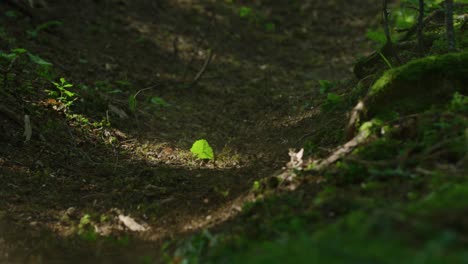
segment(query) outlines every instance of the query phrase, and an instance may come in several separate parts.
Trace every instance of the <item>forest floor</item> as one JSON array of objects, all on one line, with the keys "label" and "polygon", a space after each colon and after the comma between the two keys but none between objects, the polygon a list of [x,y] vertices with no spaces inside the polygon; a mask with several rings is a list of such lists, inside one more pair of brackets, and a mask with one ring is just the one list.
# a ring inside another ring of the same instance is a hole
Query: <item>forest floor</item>
[{"label": "forest floor", "polygon": [[[301,148],[313,132],[322,151],[333,147],[342,140],[341,131],[345,124],[345,110],[322,115],[319,109],[325,98],[319,92],[318,80],[338,80],[351,77],[352,66],[358,55],[365,55],[371,49],[364,33],[378,10],[368,1],[344,1],[308,2],[304,5],[276,2],[252,7],[252,13],[241,18],[238,5],[221,2],[187,1],[172,1],[165,3],[141,1],[114,1],[54,3],[48,8],[32,10],[44,21],[58,21],[62,24],[38,30],[37,36],[28,35],[39,23],[19,13],[14,18],[4,15],[12,7],[2,4],[2,24],[6,35],[16,38],[13,43],[3,43],[3,49],[23,48],[53,64],[55,78],[63,77],[75,86],[70,89],[78,94],[78,99],[69,109],[69,113],[78,114],[90,122],[66,117],[46,103],[43,89],[52,89],[51,84],[34,77],[26,88],[14,86],[25,82],[20,79],[10,86],[16,90],[31,89],[38,93],[30,98],[3,100],[2,104],[20,115],[22,111],[31,112],[31,122],[38,127],[32,141],[23,144],[23,127],[4,120],[1,153],[2,190],[1,209],[8,218],[23,228],[20,235],[15,229],[12,236],[30,254],[47,252],[57,244],[40,238],[30,240],[30,231],[48,229],[59,235],[70,235],[83,215],[112,215],[114,208],[146,223],[151,228],[142,235],[144,240],[160,241],[218,225],[235,216],[246,200],[255,181],[270,176],[286,165],[289,159],[288,148]],[[214,149],[216,160],[209,162],[196,161],[189,151],[192,143],[200,138],[207,139]],[[213,58],[198,83],[192,82],[208,56],[209,50],[213,51]],[[128,98],[139,90],[135,112],[129,111]],[[127,112],[128,117],[123,118],[108,110],[108,104]],[[90,123],[108,121],[111,126],[94,126]],[[152,97],[164,99],[162,104],[151,104]],[[71,210],[74,214],[69,221],[62,220]],[[32,104],[35,108],[24,110],[25,104]],[[36,133],[42,133],[42,140],[38,139]],[[10,225],[1,228],[8,231]]]},{"label": "forest floor", "polygon": [[[50,67],[32,65],[26,55],[15,61],[3,82],[0,123],[0,259],[29,263],[72,262],[128,263],[136,259],[142,262],[158,259],[179,240],[205,229],[232,230],[244,224],[238,217],[247,202],[258,198],[254,191],[263,180],[285,171],[291,147],[295,152],[306,145],[306,156],[323,157],[345,141],[344,129],[348,120],[347,112],[357,103],[354,97],[326,112],[327,94],[320,91],[319,80],[329,80],[334,93],[344,95],[359,82],[351,72],[356,59],[371,54],[372,46],[365,36],[366,30],[377,21],[380,6],[373,1],[304,1],[298,4],[287,1],[266,1],[259,5],[226,1],[133,1],[117,0],[87,1],[52,1],[47,9],[32,9],[33,19],[5,4],[0,4],[2,51],[20,47],[54,65]],[[213,148],[216,160],[203,162],[193,157],[190,148],[197,139],[206,139]],[[49,82],[61,78],[74,86],[66,88],[76,94],[64,99],[52,98],[46,90],[57,89]],[[322,188],[322,177],[309,179],[304,191],[309,203],[315,199],[312,195]],[[118,222],[118,216],[129,216],[145,228],[144,232],[132,232]],[[31,140],[24,143],[24,113],[29,114],[33,127]]]}]

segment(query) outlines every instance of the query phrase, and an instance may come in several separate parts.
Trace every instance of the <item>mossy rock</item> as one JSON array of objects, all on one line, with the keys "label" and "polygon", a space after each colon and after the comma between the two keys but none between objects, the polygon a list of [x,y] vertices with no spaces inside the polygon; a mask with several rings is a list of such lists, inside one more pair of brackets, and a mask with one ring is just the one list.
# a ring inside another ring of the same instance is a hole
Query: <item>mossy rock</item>
[{"label": "mossy rock", "polygon": [[367,119],[369,119],[390,112],[395,112],[401,115],[416,113],[427,109],[434,105],[443,104],[447,103],[452,97],[455,91],[466,95],[468,91],[468,52],[462,52],[460,53],[454,53],[438,56],[431,56],[412,61],[400,67],[392,69],[387,71],[374,83],[364,101],[367,111]]}]

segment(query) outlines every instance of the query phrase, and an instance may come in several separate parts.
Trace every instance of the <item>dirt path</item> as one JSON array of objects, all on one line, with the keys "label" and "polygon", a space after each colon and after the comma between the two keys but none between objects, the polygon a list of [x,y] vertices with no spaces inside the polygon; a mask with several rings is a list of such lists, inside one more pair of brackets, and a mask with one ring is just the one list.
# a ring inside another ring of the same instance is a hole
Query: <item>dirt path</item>
[{"label": "dirt path", "polygon": [[[94,120],[105,117],[109,103],[131,115],[126,120],[110,115],[111,127],[100,131],[87,131],[65,123],[53,113],[42,118],[52,120],[64,132],[44,133],[48,140],[19,147],[13,143],[5,143],[1,149],[3,181],[18,188],[3,187],[0,208],[10,221],[22,223],[34,230],[52,229],[55,234],[65,235],[75,231],[77,223],[86,213],[96,217],[116,214],[116,209],[148,224],[151,229],[131,241],[142,251],[141,241],[162,241],[205,228],[216,226],[237,214],[254,181],[271,175],[288,161],[288,148],[300,148],[309,142],[309,133],[318,147],[329,148],[341,141],[345,110],[323,114],[319,109],[325,97],[319,93],[318,79],[338,80],[351,77],[350,69],[356,57],[370,50],[363,34],[379,8],[373,1],[306,1],[292,4],[287,1],[269,1],[250,6],[251,12],[243,17],[239,15],[240,4],[206,1],[89,1],[64,4],[52,3],[45,20],[60,20],[64,25],[40,33],[37,38],[17,41],[23,46],[53,63],[67,80],[75,84],[82,99],[72,110]],[[58,244],[25,230],[24,240],[14,231],[12,249],[24,244],[30,255],[45,259],[57,253]],[[189,151],[191,144],[199,138],[206,138],[215,150],[216,162],[201,162],[193,160]],[[32,27],[28,19],[8,20],[2,17],[9,32],[24,36],[24,30]],[[211,49],[215,55],[199,82],[192,86],[192,80],[200,70]],[[128,97],[140,90],[136,114],[128,112]],[[153,97],[162,98],[169,106],[153,105],[148,101]],[[59,256],[71,253],[61,248]],[[98,249],[90,257],[102,256]]]}]

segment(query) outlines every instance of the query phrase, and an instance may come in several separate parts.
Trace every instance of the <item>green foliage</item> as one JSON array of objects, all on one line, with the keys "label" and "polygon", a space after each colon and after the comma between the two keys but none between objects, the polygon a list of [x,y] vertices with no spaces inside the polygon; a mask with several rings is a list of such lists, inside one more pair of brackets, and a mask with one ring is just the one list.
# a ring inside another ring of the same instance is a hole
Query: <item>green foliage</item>
[{"label": "green foliage", "polygon": [[370,136],[370,135],[375,133],[378,132],[379,129],[381,129],[382,121],[379,119],[372,119],[372,120],[365,122],[359,127],[359,131],[362,133],[364,133],[366,137]]},{"label": "green foliage", "polygon": [[78,235],[84,239],[84,240],[91,241],[96,241],[98,237],[98,235],[95,231],[92,222],[91,217],[89,214],[85,214],[80,220],[78,227]]},{"label": "green foliage", "polygon": [[130,111],[134,113],[136,112],[137,104],[136,94],[134,95],[130,95],[128,99],[128,104]]},{"label": "green foliage", "polygon": [[239,9],[239,15],[241,18],[248,17],[251,15],[252,15],[253,9],[249,7],[244,6]]},{"label": "green foliage", "polygon": [[327,96],[327,98],[324,104],[322,105],[322,109],[325,110],[332,110],[344,102],[344,101],[343,97],[335,93],[328,93]]},{"label": "green foliage", "polygon": [[203,230],[203,231],[196,235],[191,237],[191,238],[178,247],[175,253],[176,258],[181,259],[181,263],[189,263],[194,264],[203,263],[200,258],[201,258],[202,254],[206,252],[209,248],[217,246],[218,242],[218,237],[213,235],[207,230]]},{"label": "green foliage", "polygon": [[42,31],[52,27],[57,27],[62,25],[63,23],[60,21],[49,21],[47,22],[39,25],[33,30],[28,30],[27,33],[30,38],[37,38],[38,35],[40,31]]},{"label": "green foliage", "polygon": [[24,54],[28,54],[26,55],[28,56],[30,61],[40,66],[47,67],[53,66],[52,65],[52,64],[46,61],[37,55],[35,55],[27,51],[26,49],[22,48],[14,48],[13,50],[12,48],[10,53],[5,53],[0,51],[0,58],[6,59],[7,61],[11,61],[15,60],[19,58]]},{"label": "green foliage", "polygon": [[76,98],[76,94],[67,89],[73,87],[73,85],[69,83],[64,79],[66,78],[60,78],[60,82],[53,82],[51,83],[55,86],[56,90],[47,90],[49,96],[55,98],[60,102],[65,103],[63,104],[67,107],[71,106]]},{"label": "green foliage", "polygon": [[28,53],[29,58],[32,62],[41,66],[52,66],[52,64],[46,61],[38,56],[31,53]]},{"label": "green foliage", "polygon": [[150,101],[153,105],[163,107],[168,107],[169,105],[163,98],[155,96],[154,96],[152,97],[151,97]]},{"label": "green foliage", "polygon": [[[463,84],[468,80],[468,52],[462,52],[460,53],[453,53],[437,56],[431,56],[414,60],[402,66],[388,70],[372,85],[367,96],[368,117],[374,117],[385,112],[395,112],[401,115],[410,114],[430,108],[434,104],[444,103],[443,100],[449,100],[450,96],[456,91],[463,91],[464,88]],[[451,80],[452,85],[444,85],[445,80]],[[418,101],[413,99],[418,97]]]},{"label": "green foliage", "polygon": [[374,30],[368,29],[367,33],[366,34],[367,38],[375,42],[381,46],[383,46],[386,42],[386,37],[384,32],[383,29]]},{"label": "green foliage", "polygon": [[206,160],[212,160],[214,159],[214,155],[213,150],[209,144],[205,139],[202,139],[195,141],[193,145],[190,150],[194,155],[196,157],[199,159]]},{"label": "green foliage", "polygon": [[265,27],[266,31],[271,32],[272,32],[276,31],[276,27],[275,23],[269,22],[265,24]]},{"label": "green foliage", "polygon": [[335,86],[335,84],[330,81],[326,80],[319,80],[319,84],[320,90],[319,88],[320,94],[325,94],[329,92],[329,90]]},{"label": "green foliage", "polygon": [[450,103],[449,109],[452,111],[457,112],[468,112],[468,96],[465,96],[461,94],[458,92],[456,92],[453,96],[453,98],[451,102]]},{"label": "green foliage", "polygon": [[460,214],[460,216],[463,214],[465,209],[468,208],[468,201],[466,198],[468,194],[468,185],[464,184],[454,184],[446,183],[435,190],[419,201],[411,205],[408,209],[409,212],[425,217],[448,214],[454,214],[452,215]]},{"label": "green foliage", "polygon": [[267,17],[263,15],[259,12],[255,11],[250,7],[245,6],[241,6],[239,9],[239,17],[248,21],[250,25],[254,25],[259,27],[263,27],[265,31],[270,32],[275,32],[277,27],[276,23],[275,23],[271,21],[267,21]]},{"label": "green foliage", "polygon": [[252,188],[252,190],[255,194],[256,193],[260,192],[261,188],[261,183],[258,181],[254,181]]}]

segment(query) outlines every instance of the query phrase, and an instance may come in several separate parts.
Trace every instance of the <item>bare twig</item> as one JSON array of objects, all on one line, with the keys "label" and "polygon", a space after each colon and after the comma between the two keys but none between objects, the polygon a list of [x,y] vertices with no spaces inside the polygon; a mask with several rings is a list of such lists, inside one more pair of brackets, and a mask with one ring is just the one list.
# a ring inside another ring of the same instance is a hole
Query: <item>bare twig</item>
[{"label": "bare twig", "polygon": [[173,54],[176,59],[180,58],[179,57],[179,47],[178,49],[179,38],[177,35],[174,39],[172,45],[173,43]]},{"label": "bare twig", "polygon": [[[193,50],[192,55],[184,70],[184,72],[182,76],[182,82],[185,82],[187,78],[187,76],[191,66],[195,60],[195,58],[197,54],[197,52],[201,46],[204,40],[204,38],[203,37],[199,37],[198,41],[197,41],[194,49]],[[214,13],[211,13],[210,11],[210,22],[208,26],[206,31],[209,32],[213,26],[215,21],[216,21]]]},{"label": "bare twig", "polygon": [[191,88],[199,81],[206,71],[207,68],[212,60],[214,56],[214,53],[210,48],[209,53],[202,67],[193,80],[189,86],[189,88]]}]

